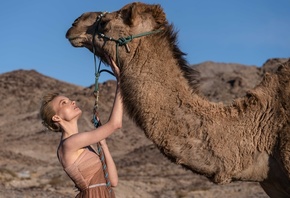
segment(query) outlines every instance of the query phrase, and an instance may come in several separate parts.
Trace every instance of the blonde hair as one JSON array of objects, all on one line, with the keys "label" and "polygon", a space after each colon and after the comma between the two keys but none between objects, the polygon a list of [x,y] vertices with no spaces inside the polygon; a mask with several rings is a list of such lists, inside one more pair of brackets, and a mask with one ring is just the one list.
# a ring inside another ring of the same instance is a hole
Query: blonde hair
[{"label": "blonde hair", "polygon": [[40,110],[40,116],[42,120],[42,124],[50,130],[54,132],[61,132],[63,131],[60,125],[52,120],[52,118],[56,113],[52,107],[51,103],[53,99],[54,99],[61,94],[58,93],[49,93],[44,96],[43,96],[41,105]]}]

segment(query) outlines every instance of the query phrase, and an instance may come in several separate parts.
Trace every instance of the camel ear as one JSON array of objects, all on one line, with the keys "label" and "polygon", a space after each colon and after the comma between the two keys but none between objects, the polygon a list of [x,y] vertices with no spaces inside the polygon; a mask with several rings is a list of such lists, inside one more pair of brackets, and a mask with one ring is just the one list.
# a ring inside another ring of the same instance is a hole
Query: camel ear
[{"label": "camel ear", "polygon": [[139,24],[142,19],[149,15],[151,15],[154,19],[156,24],[162,24],[166,23],[166,16],[163,10],[160,5],[149,5],[141,3],[136,2],[126,6],[122,9],[122,14],[124,18],[126,23],[131,26],[135,26]]},{"label": "camel ear", "polygon": [[166,15],[163,10],[161,6],[159,4],[151,6],[152,15],[154,18],[156,23],[162,25],[166,23],[167,23],[166,16]]},{"label": "camel ear", "polygon": [[123,7],[120,11],[121,14],[123,19],[124,19],[124,22],[130,26],[133,26],[134,25],[134,21],[136,16],[136,4],[135,2],[131,4],[129,4]]}]

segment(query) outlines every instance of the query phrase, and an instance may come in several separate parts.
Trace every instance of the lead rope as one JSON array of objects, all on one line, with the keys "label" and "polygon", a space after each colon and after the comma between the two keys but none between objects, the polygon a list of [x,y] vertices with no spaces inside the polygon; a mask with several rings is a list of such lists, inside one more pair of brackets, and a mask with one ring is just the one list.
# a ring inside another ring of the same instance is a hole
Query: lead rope
[{"label": "lead rope", "polygon": [[[105,154],[104,153],[101,145],[99,141],[97,144],[97,153],[99,154],[100,160],[102,164],[103,172],[104,170],[104,175],[106,182],[106,186],[111,197],[111,194],[112,190],[110,181],[108,172],[105,158]],[[102,124],[99,118],[97,108],[98,110],[98,100],[99,96],[98,83],[98,78],[100,75],[99,71],[97,74],[96,72],[96,79],[94,95],[95,97],[95,103],[93,111],[93,117],[92,122],[96,128],[100,127]]]},{"label": "lead rope", "polygon": [[[102,124],[98,115],[98,109],[99,91],[99,83],[98,83],[101,72],[105,71],[111,74],[112,75],[114,75],[111,71],[103,69],[104,70],[100,70],[101,62],[101,58],[97,69],[96,58],[95,53],[93,53],[94,55],[95,74],[95,88],[94,92],[95,102],[93,110],[93,115],[92,122],[96,128],[100,127]],[[99,141],[97,144],[97,152],[99,155],[102,166],[104,172],[104,176],[106,181],[106,186],[111,197],[112,188],[111,187],[111,183],[109,179],[109,174],[108,174],[106,162],[104,153],[101,145]],[[95,52],[95,47],[93,47],[93,52]]]}]

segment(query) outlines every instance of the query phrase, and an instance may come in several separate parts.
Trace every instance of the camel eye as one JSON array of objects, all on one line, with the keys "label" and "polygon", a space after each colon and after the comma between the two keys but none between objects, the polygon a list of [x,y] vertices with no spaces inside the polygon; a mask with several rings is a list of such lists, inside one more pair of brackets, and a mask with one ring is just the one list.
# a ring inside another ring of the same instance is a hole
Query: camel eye
[{"label": "camel eye", "polygon": [[106,21],[102,20],[99,25],[100,25],[101,28],[104,28],[108,23],[108,21]]}]

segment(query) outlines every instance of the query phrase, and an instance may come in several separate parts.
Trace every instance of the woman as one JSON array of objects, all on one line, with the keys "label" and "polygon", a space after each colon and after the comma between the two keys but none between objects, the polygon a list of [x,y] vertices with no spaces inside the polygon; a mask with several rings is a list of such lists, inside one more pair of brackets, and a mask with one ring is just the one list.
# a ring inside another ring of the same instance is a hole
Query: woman
[{"label": "woman", "polygon": [[[108,148],[105,139],[106,138],[122,126],[122,120],[123,108],[119,88],[119,70],[113,60],[111,60],[111,66],[117,79],[117,86],[115,99],[110,117],[107,123],[91,131],[79,133],[77,122],[82,113],[82,112],[77,106],[75,102],[64,96],[56,94],[50,94],[44,97],[40,111],[40,114],[44,124],[52,131],[58,131],[62,133],[60,143],[57,152],[58,158],[65,171],[73,181],[80,192],[76,197],[78,198],[115,197],[114,193],[108,184],[110,182],[112,186],[116,186],[118,182],[118,177],[116,167]],[[89,145],[100,142],[105,158],[109,181],[105,178],[106,172],[103,168],[99,154]]]}]

